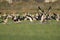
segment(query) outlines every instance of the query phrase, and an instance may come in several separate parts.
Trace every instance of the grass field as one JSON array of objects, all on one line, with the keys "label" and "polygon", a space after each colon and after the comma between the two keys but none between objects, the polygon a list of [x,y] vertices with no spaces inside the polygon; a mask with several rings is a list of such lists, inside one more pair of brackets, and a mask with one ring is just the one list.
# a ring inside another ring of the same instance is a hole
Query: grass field
[{"label": "grass field", "polygon": [[0,22],[0,40],[60,40],[60,22],[52,21],[49,22],[44,24],[43,22],[43,24],[38,21],[36,22],[31,23],[31,22],[24,21],[24,22],[17,24],[13,23],[5,24],[1,24]]}]

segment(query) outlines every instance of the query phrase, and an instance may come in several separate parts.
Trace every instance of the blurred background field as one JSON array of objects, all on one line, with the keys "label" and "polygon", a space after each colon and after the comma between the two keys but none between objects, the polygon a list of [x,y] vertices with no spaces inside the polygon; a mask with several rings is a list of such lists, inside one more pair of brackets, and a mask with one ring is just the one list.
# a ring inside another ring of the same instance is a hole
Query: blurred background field
[{"label": "blurred background field", "polygon": [[40,0],[41,1],[37,0],[24,0],[26,1],[22,0],[23,1],[19,0],[15,0],[17,1],[13,1],[13,3],[9,3],[6,1],[4,1],[0,2],[0,10],[6,12],[6,11],[11,12],[12,11],[21,13],[25,12],[29,12],[33,13],[37,11],[37,7],[40,6],[42,9],[47,11],[47,9],[51,6],[52,7],[51,12],[53,12],[60,13],[60,0],[59,0],[55,2],[51,2],[47,3],[43,2],[43,0],[42,1]]}]

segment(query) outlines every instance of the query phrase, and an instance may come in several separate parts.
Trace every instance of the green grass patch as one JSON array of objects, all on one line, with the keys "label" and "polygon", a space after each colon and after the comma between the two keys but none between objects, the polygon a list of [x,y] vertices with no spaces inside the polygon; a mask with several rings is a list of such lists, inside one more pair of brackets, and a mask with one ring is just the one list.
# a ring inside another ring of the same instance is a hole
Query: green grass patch
[{"label": "green grass patch", "polygon": [[28,21],[24,21],[21,23],[17,24],[13,23],[9,24],[1,24],[0,22],[0,40],[60,40],[60,22],[52,21],[49,22],[45,24],[43,24],[38,21],[32,23]]}]

